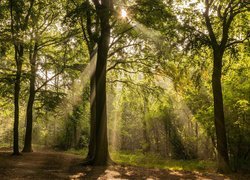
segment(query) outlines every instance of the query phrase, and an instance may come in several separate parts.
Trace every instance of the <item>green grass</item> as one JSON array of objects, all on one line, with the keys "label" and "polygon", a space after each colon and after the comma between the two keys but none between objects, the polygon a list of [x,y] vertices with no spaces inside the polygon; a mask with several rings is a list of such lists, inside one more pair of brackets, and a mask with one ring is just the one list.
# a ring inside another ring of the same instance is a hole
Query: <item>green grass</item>
[{"label": "green grass", "polygon": [[[111,152],[110,155],[112,159],[112,160],[120,164],[126,165],[141,166],[139,167],[154,168],[165,169],[174,170],[195,171],[212,171],[216,169],[216,163],[212,161],[202,160],[169,160],[165,159],[159,155],[150,153],[146,154],[144,154],[140,152],[132,152],[117,151],[115,152]],[[87,149],[77,150],[71,149],[65,152],[77,155],[81,155],[82,157],[86,157],[87,153]]]},{"label": "green grass", "polygon": [[127,152],[114,152],[110,154],[112,158],[115,162],[122,164],[138,166],[150,168],[156,168],[174,170],[196,171],[208,171],[213,170],[217,167],[216,166],[215,162],[211,161],[197,160],[167,160],[158,155],[154,154],[144,154],[140,152],[132,153],[134,154]]},{"label": "green grass", "polygon": [[[156,168],[174,170],[196,171],[211,171],[216,169],[216,163],[212,161],[196,160],[169,160],[165,159],[159,155],[150,153],[144,154],[141,152],[132,152],[118,151],[114,151],[110,153],[112,160],[120,164],[137,166],[151,168]],[[79,155],[86,158],[88,149],[74,150],[76,149],[71,149],[66,151],[66,153],[78,155]],[[45,147],[43,146],[34,144],[33,147],[35,149],[41,149]],[[9,144],[1,144],[0,148],[1,147],[9,147]]]},{"label": "green grass", "polygon": [[12,146],[12,144],[8,143],[0,143],[0,148],[8,148]]},{"label": "green grass", "polygon": [[78,150],[72,149],[70,149],[65,152],[67,153],[77,155],[79,155],[83,157],[86,157],[88,152],[88,149],[82,149]]}]

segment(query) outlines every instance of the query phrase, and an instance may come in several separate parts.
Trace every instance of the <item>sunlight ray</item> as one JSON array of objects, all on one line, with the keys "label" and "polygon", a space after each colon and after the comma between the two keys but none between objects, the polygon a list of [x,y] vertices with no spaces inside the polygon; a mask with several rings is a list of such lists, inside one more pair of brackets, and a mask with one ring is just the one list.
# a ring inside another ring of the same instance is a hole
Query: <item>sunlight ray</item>
[{"label": "sunlight ray", "polygon": [[95,49],[92,55],[91,54],[91,59],[90,61],[85,68],[81,73],[78,79],[75,80],[72,86],[72,88],[67,91],[66,90],[67,96],[64,100],[59,106],[58,109],[63,109],[63,113],[65,117],[73,111],[73,107],[78,104],[82,101],[82,94],[85,87],[87,86],[91,76],[93,75],[95,69],[97,58],[97,54],[96,47],[95,45]]}]

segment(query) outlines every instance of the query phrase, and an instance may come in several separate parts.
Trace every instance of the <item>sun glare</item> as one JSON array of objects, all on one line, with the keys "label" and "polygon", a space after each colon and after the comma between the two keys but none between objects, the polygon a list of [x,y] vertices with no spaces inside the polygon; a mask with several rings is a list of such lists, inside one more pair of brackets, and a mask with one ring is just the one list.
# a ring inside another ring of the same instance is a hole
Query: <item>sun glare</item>
[{"label": "sun glare", "polygon": [[121,9],[121,16],[122,18],[126,18],[127,17],[127,13],[125,9]]},{"label": "sun glare", "polygon": [[202,13],[203,12],[205,12],[205,5],[202,3],[198,3],[198,6],[197,4],[196,9]]}]

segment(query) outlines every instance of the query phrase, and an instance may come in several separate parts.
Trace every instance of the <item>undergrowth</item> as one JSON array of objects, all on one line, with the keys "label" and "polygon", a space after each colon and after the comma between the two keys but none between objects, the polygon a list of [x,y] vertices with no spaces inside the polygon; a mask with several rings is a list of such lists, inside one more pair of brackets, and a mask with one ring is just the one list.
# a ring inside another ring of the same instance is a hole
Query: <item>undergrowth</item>
[{"label": "undergrowth", "polygon": [[165,159],[159,155],[150,153],[144,154],[140,152],[132,153],[128,152],[124,152],[118,151],[120,152],[115,152],[111,153],[111,156],[114,161],[121,164],[126,164],[145,167],[152,168],[156,168],[174,170],[199,171],[206,171],[215,169],[216,165],[215,162],[211,161],[199,160],[181,160]]},{"label": "undergrowth", "polygon": [[[120,164],[125,165],[130,165],[143,167],[152,168],[156,168],[174,170],[196,171],[211,171],[217,168],[215,162],[206,160],[179,160],[165,159],[159,155],[151,153],[144,154],[141,152],[136,152],[114,151],[116,152],[111,152],[110,155],[113,161]],[[73,154],[80,155],[85,158],[87,154],[87,149],[79,150],[75,150],[71,149],[66,152]]]}]

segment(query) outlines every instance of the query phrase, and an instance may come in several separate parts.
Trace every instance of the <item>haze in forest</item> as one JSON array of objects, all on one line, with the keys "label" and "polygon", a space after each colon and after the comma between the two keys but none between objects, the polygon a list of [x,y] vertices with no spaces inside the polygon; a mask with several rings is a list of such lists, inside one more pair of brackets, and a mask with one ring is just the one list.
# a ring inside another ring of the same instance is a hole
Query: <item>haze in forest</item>
[{"label": "haze in forest", "polygon": [[[0,157],[6,165],[0,163],[0,176],[7,178],[46,178],[101,178],[105,179],[120,178],[130,179],[151,178],[169,179],[174,178],[218,178],[222,172],[224,178],[249,178],[250,156],[250,73],[250,43],[250,3],[245,0],[206,0],[202,1],[192,0],[181,1],[153,0],[61,0],[54,2],[39,0],[10,0],[0,2]],[[23,166],[24,171],[12,173],[18,164],[31,164],[36,160],[40,166],[28,172],[29,167]],[[56,175],[48,171],[44,173],[36,173],[47,167],[56,168]],[[149,171],[145,177],[141,168]],[[55,167],[49,165],[48,161],[54,161]],[[160,168],[158,172],[151,168]]]}]

